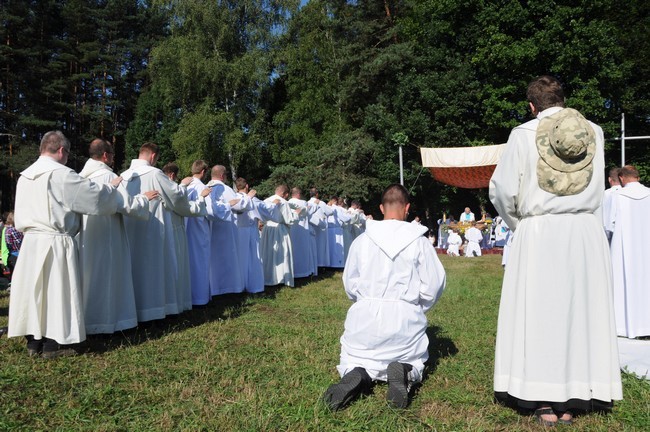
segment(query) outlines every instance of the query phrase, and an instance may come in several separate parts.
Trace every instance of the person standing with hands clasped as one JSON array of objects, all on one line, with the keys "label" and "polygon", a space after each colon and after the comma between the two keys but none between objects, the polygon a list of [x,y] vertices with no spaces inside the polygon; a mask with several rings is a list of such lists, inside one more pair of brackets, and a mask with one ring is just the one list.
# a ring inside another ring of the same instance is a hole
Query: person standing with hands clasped
[{"label": "person standing with hands clasped", "polygon": [[614,400],[623,399],[612,300],[612,271],[608,245],[599,211],[604,190],[604,141],[602,129],[584,118],[578,111],[564,107],[564,92],[558,80],[549,76],[541,76],[528,85],[527,96],[534,119],[513,129],[490,183],[490,198],[501,217],[515,234],[504,275],[497,330],[494,381],[495,399],[510,405],[533,411],[539,423],[548,426],[573,423],[573,413],[612,407]]}]

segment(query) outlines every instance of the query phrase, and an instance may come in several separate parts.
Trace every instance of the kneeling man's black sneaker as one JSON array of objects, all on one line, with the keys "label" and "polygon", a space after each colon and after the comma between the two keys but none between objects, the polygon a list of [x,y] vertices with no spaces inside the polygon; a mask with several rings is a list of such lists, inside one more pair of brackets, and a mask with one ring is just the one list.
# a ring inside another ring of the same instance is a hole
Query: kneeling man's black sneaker
[{"label": "kneeling man's black sneaker", "polygon": [[361,394],[368,391],[372,385],[372,381],[366,370],[360,367],[356,367],[341,378],[340,382],[332,385],[327,389],[323,396],[323,400],[331,410],[336,411],[344,408]]},{"label": "kneeling man's black sneaker", "polygon": [[388,385],[387,399],[391,405],[397,408],[407,408],[409,401],[409,393],[411,385],[408,379],[408,373],[412,370],[412,365],[397,362],[393,362],[389,364],[387,369]]}]

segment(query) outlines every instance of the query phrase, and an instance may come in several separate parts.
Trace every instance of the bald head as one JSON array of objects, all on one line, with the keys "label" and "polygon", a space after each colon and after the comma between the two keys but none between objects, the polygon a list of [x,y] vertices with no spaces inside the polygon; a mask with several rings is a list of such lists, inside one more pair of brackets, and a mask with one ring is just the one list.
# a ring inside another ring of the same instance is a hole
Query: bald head
[{"label": "bald head", "polygon": [[114,153],[112,145],[106,140],[101,138],[96,138],[90,143],[88,152],[91,159],[101,161],[105,160],[105,155],[111,155]]},{"label": "bald head", "polygon": [[216,180],[223,181],[225,180],[226,170],[225,166],[221,165],[214,165],[211,171],[211,176],[212,180]]}]

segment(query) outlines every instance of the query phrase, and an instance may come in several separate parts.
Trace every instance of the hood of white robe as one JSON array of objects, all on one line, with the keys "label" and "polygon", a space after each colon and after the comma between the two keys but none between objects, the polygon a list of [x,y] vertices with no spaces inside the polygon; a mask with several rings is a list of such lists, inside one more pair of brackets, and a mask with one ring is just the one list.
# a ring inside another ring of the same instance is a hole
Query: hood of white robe
[{"label": "hood of white robe", "polygon": [[641,183],[637,182],[628,183],[625,187],[618,189],[617,193],[630,198],[636,200],[644,199],[650,195],[650,188],[645,187]]},{"label": "hood of white robe", "polygon": [[394,259],[398,254],[413,242],[429,230],[425,226],[397,220],[388,220],[380,221],[368,220],[366,223],[366,229],[365,233],[390,259]]},{"label": "hood of white robe", "polygon": [[107,171],[109,172],[113,172],[111,168],[103,162],[96,160],[92,159],[88,159],[84,167],[79,175],[85,178],[90,178],[94,174]]},{"label": "hood of white robe", "polygon": [[73,170],[58,162],[52,158],[47,156],[40,156],[39,159],[23,171],[22,171],[20,175],[28,179],[33,180],[38,177],[45,173],[48,173],[55,170],[65,169],[71,171]]},{"label": "hood of white robe", "polygon": [[148,161],[139,159],[135,159],[131,161],[129,169],[122,173],[121,176],[125,181],[130,181],[134,178],[145,174],[149,172],[158,169],[150,165]]}]

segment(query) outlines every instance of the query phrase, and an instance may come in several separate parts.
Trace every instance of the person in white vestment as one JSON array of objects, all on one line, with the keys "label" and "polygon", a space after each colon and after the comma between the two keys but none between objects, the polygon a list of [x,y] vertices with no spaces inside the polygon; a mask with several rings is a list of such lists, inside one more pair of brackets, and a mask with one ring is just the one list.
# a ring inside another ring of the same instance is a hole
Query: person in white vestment
[{"label": "person in white vestment", "polygon": [[621,168],[617,167],[609,169],[608,180],[610,187],[604,191],[602,206],[603,223],[608,239],[611,244],[611,237],[613,230],[611,223],[611,210],[613,198],[616,193],[622,188],[619,177]]},{"label": "person in white vestment", "polygon": [[[193,306],[202,306],[208,304],[211,298],[209,279],[210,263],[210,225],[207,216],[191,217],[185,218],[185,225],[187,240],[188,254],[190,269],[191,293],[191,302]],[[191,167],[191,172],[192,178],[187,187],[188,200],[196,201],[203,190],[208,187],[202,182],[206,177],[208,166],[207,162],[203,160],[195,160]]]},{"label": "person in white vestment", "polygon": [[473,212],[471,212],[470,208],[466,206],[463,213],[461,213],[459,220],[461,222],[471,222],[475,221],[475,216]]},{"label": "person in white vestment", "polygon": [[293,187],[291,191],[291,197],[288,201],[296,214],[296,220],[290,227],[290,238],[292,243],[294,278],[299,278],[308,277],[314,274],[314,270],[316,257],[313,255],[309,222],[309,214],[308,205],[306,201],[302,199],[302,193],[301,189],[297,187]]},{"label": "person in white vestment", "polygon": [[534,119],[513,129],[490,182],[489,196],[499,214],[514,233],[512,248],[505,268],[497,328],[494,373],[494,391],[498,401],[532,411],[539,422],[547,426],[573,422],[573,412],[609,407],[622,398],[622,390],[612,298],[612,272],[608,245],[599,211],[604,188],[604,136],[600,127],[586,120],[578,111],[564,107],[564,92],[558,80],[549,76],[541,76],[528,85],[527,96]]},{"label": "person in white vestment", "polygon": [[251,201],[244,206],[248,209],[237,215],[237,228],[239,243],[239,260],[244,290],[248,293],[260,293],[264,291],[264,277],[260,246],[260,235],[258,226],[259,222],[264,222],[277,218],[276,214],[279,201],[266,203],[255,197],[256,191],[250,188],[245,179],[240,177],[235,182],[238,197],[243,201]]},{"label": "person in white vestment", "polygon": [[[165,251],[166,265],[176,269],[174,276],[175,282],[172,282],[176,289],[178,309],[178,313],[183,311],[192,309],[192,296],[189,255],[185,221],[186,218],[174,212],[167,212],[165,224],[170,224],[173,228],[174,237],[168,237],[167,242],[168,246]],[[162,169],[163,172],[173,183],[178,184],[179,180],[178,176],[180,169],[175,162],[169,162]],[[193,177],[187,177],[180,182],[181,190],[185,193],[189,201],[189,192],[187,188],[188,184],[193,180]],[[203,218],[206,216],[199,216],[198,217]]]},{"label": "person in white vestment", "polygon": [[334,210],[324,202],[320,200],[320,195],[318,189],[313,186],[310,190],[310,200],[307,202],[314,207],[314,212],[311,221],[314,226],[315,237],[317,248],[317,263],[318,267],[330,267],[329,249],[328,228],[327,220]]},{"label": "person in white vestment", "polygon": [[328,204],[332,211],[331,215],[327,218],[328,224],[328,242],[330,265],[331,268],[342,269],[345,264],[345,252],[344,233],[343,226],[349,224],[351,217],[341,205],[340,207],[339,202],[343,202],[338,197],[334,196],[330,200]]},{"label": "person in white vestment", "polygon": [[269,286],[273,286],[281,284],[292,287],[294,286],[294,274],[292,246],[289,232],[291,224],[295,222],[297,218],[296,214],[291,208],[287,200],[289,196],[289,190],[287,186],[283,184],[276,187],[275,194],[264,201],[267,203],[278,202],[278,211],[275,216],[275,219],[267,221],[264,225],[261,236],[260,245],[264,274],[265,285]]},{"label": "person in white vestment", "polygon": [[460,251],[459,249],[463,241],[461,237],[453,228],[449,228],[449,233],[447,241],[447,254],[451,256],[460,256]]},{"label": "person in white vestment", "polygon": [[624,337],[633,338],[650,335],[650,248],[650,229],[646,223],[638,223],[646,215],[650,215],[650,189],[639,182],[639,171],[633,166],[628,165],[620,169],[619,174],[622,188],[613,196],[609,220],[607,226],[611,227],[611,255],[613,267],[614,299],[617,334]]},{"label": "person in white vestment", "polygon": [[237,223],[237,212],[244,212],[249,201],[242,201],[231,187],[224,183],[227,179],[226,168],[222,165],[215,165],[211,171],[211,180],[208,184],[212,189],[207,205],[211,228],[210,277],[210,288],[212,296],[227,294],[240,293],[244,291],[239,259],[239,241]]},{"label": "person in white vestment", "polygon": [[[131,256],[123,216],[134,217],[145,220],[149,219],[149,200],[158,198],[158,191],[149,191],[131,198],[124,188],[118,188],[123,197],[123,205],[114,215],[84,215],[82,226],[79,236],[79,260],[82,271],[82,287],[86,334],[108,334],[138,326],[134,289],[132,279]],[[118,176],[112,170],[114,152],[113,147],[108,141],[99,138],[92,141],[89,147],[89,158],[79,175],[99,184],[107,184]]]},{"label": "person in white vestment", "polygon": [[368,221],[366,231],[353,242],[343,275],[344,290],[353,303],[348,311],[341,340],[340,364],[336,367],[342,379],[327,389],[323,396],[324,401],[331,410],[343,409],[360,394],[369,392],[373,381],[388,381],[387,399],[396,409],[408,406],[412,385],[422,380],[424,364],[428,359],[427,312],[437,302],[445,287],[445,272],[434,250],[425,235],[427,227],[405,222],[410,204],[407,190],[397,183],[387,187],[383,193],[380,209],[384,216],[384,221]]},{"label": "person in white vestment", "polygon": [[476,222],[472,222],[472,226],[465,231],[465,239],[467,240],[467,244],[465,248],[465,257],[481,256],[481,249],[480,244],[483,239],[483,235],[480,230],[476,226]]},{"label": "person in white vestment", "polygon": [[168,178],[160,169],[155,167],[159,153],[158,145],[150,142],[141,145],[138,158],[131,161],[130,168],[122,173],[123,183],[130,195],[134,196],[147,190],[157,190],[160,194],[161,199],[148,202],[151,218],[147,221],[137,220],[133,218],[126,218],[125,223],[131,250],[133,282],[139,323],[161,319],[168,315],[178,314],[184,310],[187,304],[186,292],[180,293],[177,289],[178,268],[171,263],[178,259],[187,260],[187,255],[178,258],[174,244],[177,228],[176,223],[171,223],[170,212],[184,217],[202,216],[206,214],[205,196],[209,193],[209,189],[204,190],[196,201],[189,201],[185,189]]},{"label": "person in white vestment", "polygon": [[66,346],[80,343],[86,339],[81,276],[78,259],[78,245],[74,238],[82,227],[82,214],[97,215],[111,215],[123,206],[123,198],[116,188],[121,179],[117,178],[107,184],[98,184],[82,177],[66,166],[71,146],[70,141],[59,131],[49,131],[43,137],[40,144],[40,158],[23,171],[17,183],[15,207],[15,228],[24,233],[20,254],[15,267],[12,281],[13,285],[9,303],[8,337],[27,336],[27,355],[48,358],[77,354],[74,347]]},{"label": "person in white vestment", "polygon": [[366,219],[365,213],[361,207],[361,203],[357,200],[352,200],[348,211],[351,215],[351,219],[350,224],[352,228],[352,240],[353,240],[365,231],[365,227]]}]

